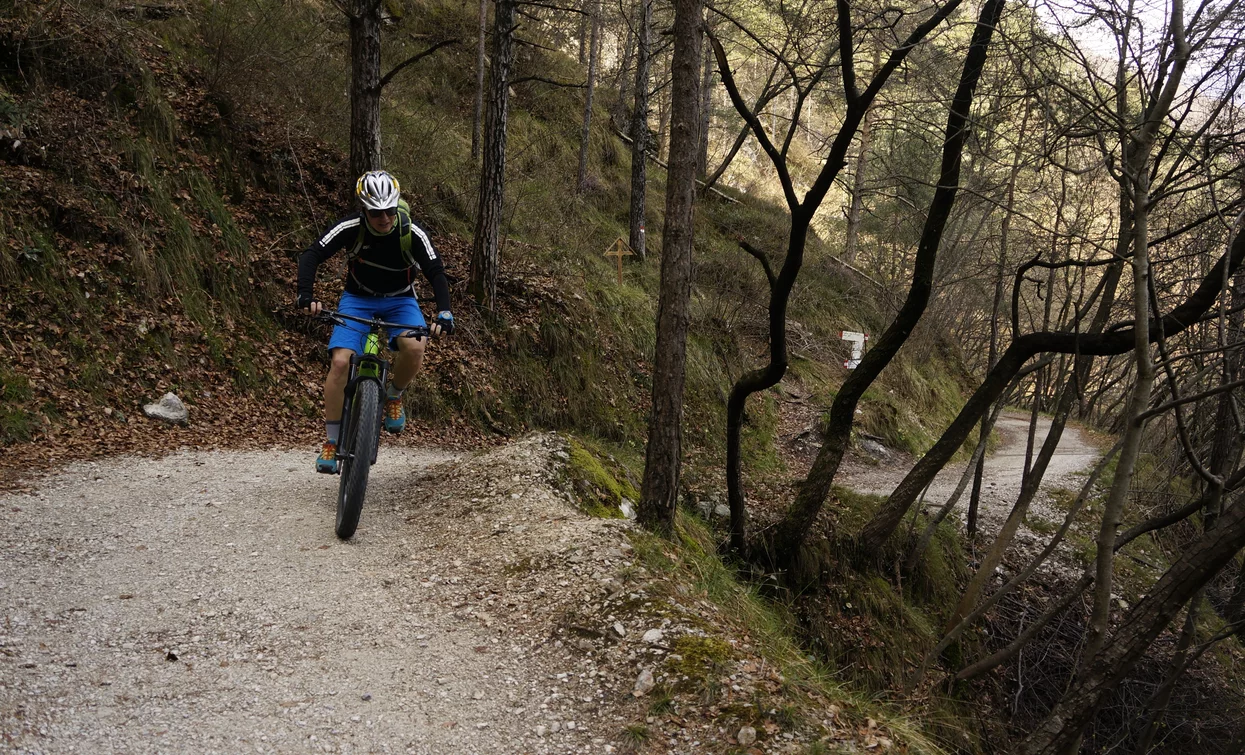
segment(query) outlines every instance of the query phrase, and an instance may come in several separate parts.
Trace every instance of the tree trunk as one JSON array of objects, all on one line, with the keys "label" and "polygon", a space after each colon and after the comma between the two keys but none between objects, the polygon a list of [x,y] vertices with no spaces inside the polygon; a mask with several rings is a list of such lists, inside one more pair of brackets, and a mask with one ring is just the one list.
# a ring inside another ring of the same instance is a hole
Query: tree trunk
[{"label": "tree trunk", "polygon": [[671,106],[670,96],[663,91],[659,94],[657,103],[658,111],[658,123],[656,151],[659,159],[667,162],[669,155],[669,149]]},{"label": "tree trunk", "polygon": [[645,220],[647,183],[646,171],[649,136],[648,121],[649,87],[650,39],[653,0],[640,0],[638,11],[637,35],[638,49],[634,90],[634,109],[631,125],[632,149],[632,165],[629,219],[629,243],[633,251],[642,260],[646,258]]},{"label": "tree trunk", "polygon": [[[1240,344],[1245,333],[1245,312],[1241,309],[1245,304],[1245,274],[1237,272],[1232,281],[1231,313],[1226,324],[1223,342]],[[1225,610],[1225,616],[1230,621],[1239,621],[1245,614],[1245,561],[1237,572],[1232,595]],[[1243,347],[1237,344],[1225,357],[1224,376],[1224,383],[1233,382],[1238,378],[1241,368]],[[1231,434],[1230,442],[1233,448],[1224,454],[1230,459],[1238,459],[1241,451],[1239,440],[1242,429],[1233,421],[1220,422],[1216,429]],[[1220,395],[1217,417],[1236,417],[1231,404],[1234,400],[1230,391]],[[1224,463],[1225,472],[1228,465]]]},{"label": "tree trunk", "polygon": [[[860,144],[853,179],[851,199],[847,219],[846,239],[842,258],[850,265],[854,265],[857,253],[859,228],[863,209],[863,195],[871,144],[872,128],[876,113],[873,107],[864,116],[860,131]],[[875,48],[873,55],[873,71],[879,70],[880,62],[880,48]]]},{"label": "tree trunk", "polygon": [[1074,392],[1066,385],[1049,430],[1031,473],[1023,479],[1020,493],[1009,515],[963,593],[957,607],[947,620],[944,631],[949,631],[973,610],[987,582],[993,577],[998,566],[1024,520],[1030,505],[1038,492],[1045,472],[1057,448],[1068,415],[1074,403]]},{"label": "tree trunk", "polygon": [[706,176],[709,145],[709,134],[712,112],[713,72],[713,54],[709,45],[704,45],[703,56],[703,68],[701,76],[699,137],[697,148],[696,175],[703,180]]},{"label": "tree trunk", "polygon": [[594,94],[599,56],[600,34],[600,4],[595,0],[590,7],[591,40],[589,53],[585,100],[585,107],[581,132],[581,141],[576,188],[581,195],[588,187],[588,158],[590,150],[590,144]]},{"label": "tree trunk", "polygon": [[[637,56],[638,38],[635,29],[628,27],[626,31],[621,58],[618,65],[613,86],[618,95],[614,100],[610,110],[610,117],[619,130],[623,130],[624,123],[629,131],[630,119],[627,115],[627,103],[634,100],[634,93],[632,89],[634,81],[634,75],[628,75],[631,71],[632,59]],[[637,13],[641,12],[637,7]]]},{"label": "tree trunk", "polygon": [[[992,303],[987,371],[993,368],[998,355],[999,335],[998,323],[1004,290],[1004,277],[1009,247],[1011,222],[1015,213],[1015,189],[1023,155],[1019,136],[1026,133],[1031,107],[1026,105],[1019,130],[1008,181],[1004,216],[1001,222],[999,250],[996,268]],[[967,515],[966,530],[970,536],[976,535],[978,523],[978,512],[984,469],[984,456],[981,456],[976,466]],[[988,434],[984,414],[978,442],[983,444],[988,443]]]},{"label": "tree trunk", "polygon": [[578,61],[580,65],[584,65],[587,59],[589,26],[591,16],[590,7],[594,2],[594,0],[583,0],[581,7],[582,12],[579,16],[577,33],[578,49]]},{"label": "tree trunk", "polygon": [[514,54],[513,35],[516,0],[497,0],[495,8],[493,55],[490,76],[478,213],[472,252],[469,291],[480,306],[489,311],[494,310],[499,269],[499,246],[504,196],[508,107],[508,94]]},{"label": "tree trunk", "polygon": [[474,107],[471,156],[473,162],[479,158],[482,139],[484,112],[486,49],[488,0],[480,0],[479,8],[476,81],[477,83]]},{"label": "tree trunk", "polygon": [[351,85],[350,166],[352,175],[356,177],[370,170],[379,170],[382,166],[380,122],[380,79],[381,53],[380,44],[381,0],[355,0],[349,22],[351,61]]},{"label": "tree trunk", "polygon": [[1145,727],[1134,750],[1137,755],[1149,755],[1154,739],[1166,714],[1173,693],[1177,684],[1187,669],[1186,663],[1191,645],[1196,637],[1197,616],[1202,596],[1197,593],[1190,602],[1185,621],[1173,655],[1167,675],[1148,703],[1147,708],[1150,713]]},{"label": "tree trunk", "polygon": [[674,47],[672,65],[672,133],[662,245],[661,284],[657,316],[652,405],[638,519],[644,526],[665,534],[672,530],[681,469],[681,421],[685,375],[686,338],[690,320],[690,298],[693,240],[693,215],[695,195],[695,160],[699,120],[699,72],[703,0],[675,0]]}]

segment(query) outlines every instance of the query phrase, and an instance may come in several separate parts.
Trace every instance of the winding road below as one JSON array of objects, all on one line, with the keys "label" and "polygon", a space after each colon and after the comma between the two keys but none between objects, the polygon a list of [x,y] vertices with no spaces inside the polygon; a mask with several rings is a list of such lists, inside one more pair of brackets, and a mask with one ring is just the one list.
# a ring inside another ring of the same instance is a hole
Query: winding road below
[{"label": "winding road below", "polygon": [[[1019,495],[1024,468],[1030,416],[1018,413],[1003,413],[994,426],[1001,442],[985,460],[980,508],[980,530],[987,536],[995,533],[1006,519]],[[1102,454],[1077,427],[1069,425],[1065,429],[1043,479],[1042,489],[1030,508],[1030,514],[1057,523],[1064,517],[1049,505],[1046,492],[1056,488],[1077,489],[1083,484],[1084,476]],[[911,459],[906,463],[881,463],[877,466],[854,464],[844,470],[845,474],[836,482],[858,492],[877,495],[889,495],[911,467]],[[956,488],[967,462],[948,464],[937,476],[924,496],[927,509],[935,509],[943,505]],[[1039,451],[1052,423],[1048,416],[1039,416],[1034,445],[1034,456]],[[961,513],[966,509],[972,480],[956,506]]]}]

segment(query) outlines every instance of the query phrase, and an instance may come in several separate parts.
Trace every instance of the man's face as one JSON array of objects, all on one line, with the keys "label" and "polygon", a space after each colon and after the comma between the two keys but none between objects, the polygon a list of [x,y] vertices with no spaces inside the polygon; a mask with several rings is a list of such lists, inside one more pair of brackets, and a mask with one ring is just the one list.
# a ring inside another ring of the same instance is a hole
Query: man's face
[{"label": "man's face", "polygon": [[366,214],[368,223],[372,230],[379,234],[386,234],[393,228],[396,218],[397,211],[395,207],[390,209],[380,210],[367,209]]}]

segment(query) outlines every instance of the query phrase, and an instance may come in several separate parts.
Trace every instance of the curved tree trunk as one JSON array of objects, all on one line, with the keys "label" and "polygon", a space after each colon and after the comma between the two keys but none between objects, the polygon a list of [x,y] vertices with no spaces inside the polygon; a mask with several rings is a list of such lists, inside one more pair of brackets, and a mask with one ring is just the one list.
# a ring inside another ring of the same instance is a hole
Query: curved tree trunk
[{"label": "curved tree trunk", "polygon": [[918,247],[913,279],[908,296],[895,319],[843,384],[832,405],[825,441],[795,500],[778,526],[774,539],[773,554],[784,564],[793,564],[824,502],[848,445],[856,407],[863,393],[895,356],[923,314],[932,289],[934,268],[941,239],[958,191],[962,150],[968,134],[968,116],[994,31],[1003,7],[1003,0],[988,0],[982,8],[964,64],[959,83],[949,110],[940,175]]},{"label": "curved tree trunk", "polygon": [[[844,0],[839,1],[840,51],[847,64],[841,66],[848,103],[842,124],[818,175],[801,202],[797,197],[785,156],[771,141],[759,118],[744,102],[733,77],[725,50],[718,41],[712,40],[720,76],[734,107],[745,120],[777,171],[792,216],[787,251],[779,274],[774,275],[765,257],[749,247],[744,247],[763,263],[770,287],[769,318],[770,358],[766,367],[746,374],[733,386],[727,407],[727,487],[731,511],[732,547],[743,553],[746,545],[745,521],[746,509],[742,488],[740,462],[740,436],[743,413],[748,396],[776,384],[785,373],[787,362],[785,316],[790,294],[801,269],[809,225],[845,162],[846,155],[861,120],[878,93],[913,48],[958,8],[961,0],[951,0],[912,31],[902,45],[892,52],[885,66],[876,72],[864,92],[857,91],[852,61],[850,5]],[[786,557],[780,552],[772,552],[767,556],[771,562]],[[996,7],[992,1],[985,8]]]}]

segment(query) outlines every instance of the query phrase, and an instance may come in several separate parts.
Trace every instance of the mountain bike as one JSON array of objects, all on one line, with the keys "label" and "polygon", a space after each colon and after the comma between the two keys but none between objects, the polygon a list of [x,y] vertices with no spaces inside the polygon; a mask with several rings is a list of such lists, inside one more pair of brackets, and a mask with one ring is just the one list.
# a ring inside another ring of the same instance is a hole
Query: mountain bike
[{"label": "mountain bike", "polygon": [[370,468],[376,462],[384,408],[382,396],[389,377],[390,364],[381,354],[381,328],[417,337],[427,337],[431,334],[427,327],[387,322],[378,318],[364,319],[326,309],[316,318],[347,327],[349,320],[368,327],[362,354],[352,354],[344,399],[337,456],[340,479],[335,532],[343,540],[351,539],[357,528],[365,496]]}]

